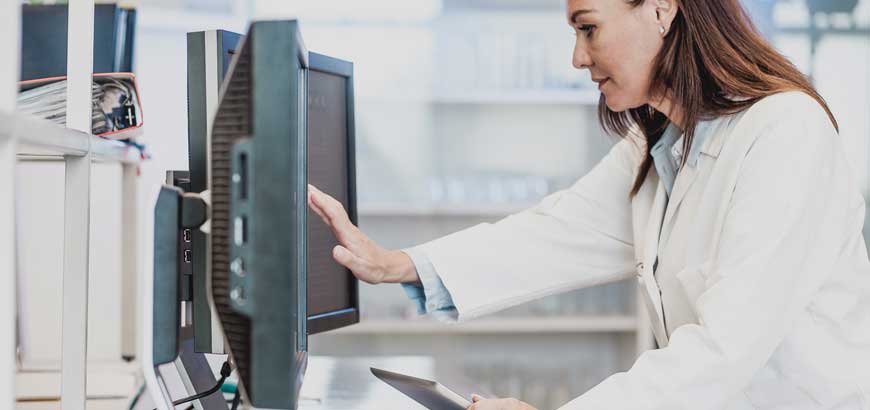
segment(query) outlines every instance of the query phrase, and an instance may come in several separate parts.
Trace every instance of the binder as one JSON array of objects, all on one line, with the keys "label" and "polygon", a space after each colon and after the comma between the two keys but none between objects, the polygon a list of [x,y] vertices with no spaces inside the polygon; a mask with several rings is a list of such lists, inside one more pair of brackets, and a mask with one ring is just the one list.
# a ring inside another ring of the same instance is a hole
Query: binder
[{"label": "binder", "polygon": [[[134,142],[136,138],[142,135],[144,122],[136,77],[133,73],[119,73],[97,73],[93,75],[94,104],[93,127],[92,132],[99,137]],[[44,118],[62,125],[66,124],[66,75],[47,78],[19,82],[21,92],[18,99],[18,111]],[[128,91],[125,99],[121,99],[115,104],[110,104],[113,96],[106,96],[106,92],[116,87],[116,83],[122,83]],[[101,104],[105,99],[107,103]]]},{"label": "binder", "polygon": [[[48,5],[32,5],[24,4],[22,8],[22,31],[21,80],[29,80],[62,76],[66,75],[67,62],[68,4]],[[136,14],[134,9],[121,8],[116,4],[96,4],[94,11],[94,49],[93,72],[133,72],[133,60]]]}]

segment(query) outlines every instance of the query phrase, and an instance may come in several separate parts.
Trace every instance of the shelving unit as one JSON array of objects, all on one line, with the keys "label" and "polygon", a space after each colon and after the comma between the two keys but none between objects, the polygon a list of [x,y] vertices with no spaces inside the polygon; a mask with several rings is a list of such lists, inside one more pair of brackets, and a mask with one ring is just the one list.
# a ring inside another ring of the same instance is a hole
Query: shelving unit
[{"label": "shelving unit", "polygon": [[[0,131],[0,304],[0,370],[0,408],[13,409],[15,404],[15,371],[17,364],[15,354],[16,306],[15,253],[16,246],[15,231],[11,228],[15,224],[14,177],[17,146],[9,131]],[[0,55],[6,56],[6,62],[0,65],[0,112],[11,113],[14,109],[16,101],[19,60],[20,4],[8,1],[0,4]],[[0,126],[9,127],[8,121],[0,121]]]},{"label": "shelving unit", "polygon": [[365,320],[358,324],[338,330],[334,333],[343,335],[390,334],[394,335],[421,334],[548,334],[622,332],[628,333],[636,331],[638,324],[635,316],[616,316],[560,317],[556,316],[544,319],[531,317],[505,318],[490,318],[456,324],[447,324],[431,320]]},{"label": "shelving unit", "polygon": [[479,91],[464,93],[455,92],[451,93],[437,94],[430,101],[437,104],[525,104],[582,105],[588,105],[597,106],[601,94],[595,89],[569,89],[561,90],[557,89],[531,90],[521,90],[511,90],[491,92],[479,92]]},{"label": "shelving unit", "polygon": [[[137,16],[137,28],[143,30],[177,32],[199,31],[217,29],[239,32],[245,32],[246,18],[231,17],[224,13],[210,12],[202,12],[183,9],[163,8],[150,8],[146,7],[139,10]],[[235,13],[239,15],[244,13]]]},{"label": "shelving unit", "polygon": [[0,112],[0,135],[15,136],[17,140],[16,156],[20,159],[35,160],[63,160],[65,156],[90,156],[93,161],[119,162],[134,165],[140,162],[139,151],[121,142],[102,138],[77,130],[61,127],[49,121],[23,114]]},{"label": "shelving unit", "polygon": [[585,89],[545,89],[541,90],[533,89],[500,90],[484,91],[476,90],[464,92],[456,91],[437,92],[429,94],[415,93],[372,96],[373,95],[361,96],[362,100],[377,102],[394,102],[445,105],[451,104],[496,105],[554,105],[597,106],[599,102],[600,92],[594,89],[583,88]]},{"label": "shelving unit", "polygon": [[360,216],[367,217],[393,217],[397,216],[420,217],[445,216],[491,216],[493,217],[504,216],[519,212],[535,204],[530,203],[527,207],[516,204],[466,205],[419,205],[396,203],[385,203],[381,204],[361,205],[359,211]]},{"label": "shelving unit", "polygon": [[[90,216],[91,166],[94,161],[119,163],[122,167],[123,188],[120,193],[122,210],[121,240],[124,244],[121,260],[121,295],[126,302],[122,306],[122,349],[124,356],[137,357],[137,303],[138,299],[137,172],[139,153],[119,142],[101,139],[90,134],[92,105],[90,87],[92,79],[94,0],[72,0],[69,5],[67,128],[47,121],[16,113],[15,106],[18,91],[21,1],[4,2],[0,7],[0,52],[7,58],[0,67],[0,264],[0,299],[4,304],[0,312],[0,402],[0,408],[16,408],[16,378],[27,387],[34,380],[57,380],[59,384],[47,386],[56,401],[59,390],[61,409],[66,410],[84,410],[86,398],[87,360],[87,319],[90,236],[89,230]],[[63,230],[54,234],[63,236],[63,271],[58,273],[58,281],[62,281],[62,355],[60,372],[42,374],[18,373],[15,338],[17,309],[16,280],[16,202],[15,177],[16,163],[22,160],[63,161],[66,168]]]}]

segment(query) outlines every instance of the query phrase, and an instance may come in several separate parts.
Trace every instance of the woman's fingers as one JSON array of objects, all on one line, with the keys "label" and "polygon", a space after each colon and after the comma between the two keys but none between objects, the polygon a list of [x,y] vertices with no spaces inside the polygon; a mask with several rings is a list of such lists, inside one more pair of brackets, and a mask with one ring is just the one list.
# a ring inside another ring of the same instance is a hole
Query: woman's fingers
[{"label": "woman's fingers", "polygon": [[474,401],[466,410],[536,410],[533,406],[514,398],[498,399],[485,399],[479,396],[478,395],[478,400]]},{"label": "woman's fingers", "polygon": [[331,226],[328,218],[326,214],[321,210],[319,206],[316,205],[313,198],[315,195],[313,192],[309,191],[308,196],[308,204],[311,209],[320,217],[327,226]]},{"label": "woman's fingers", "polygon": [[340,245],[336,245],[333,249],[332,253],[335,260],[342,265],[354,271],[359,271],[363,269],[363,264],[361,260],[355,255],[346,248]]},{"label": "woman's fingers", "polygon": [[341,203],[328,195],[316,189],[317,188],[309,184],[309,191],[308,198],[311,209],[323,220],[326,225],[330,227],[338,240],[343,244],[351,235],[355,229]]},{"label": "woman's fingers", "polygon": [[312,192],[311,197],[316,213],[322,217],[328,225],[338,229],[349,229],[352,225],[346,211],[343,206],[338,200],[319,190],[312,185],[309,185],[310,192]]},{"label": "woman's fingers", "polygon": [[472,402],[477,402],[483,399],[483,397],[479,395],[475,394],[471,394]]},{"label": "woman's fingers", "polygon": [[350,249],[357,251],[356,245],[364,240],[359,236],[362,234],[350,220],[341,203],[328,195],[315,189],[310,192],[311,207],[314,211],[332,231],[339,243]]},{"label": "woman's fingers", "polygon": [[309,184],[308,197],[309,205],[322,217],[325,219],[325,222],[329,223],[328,219],[328,215],[326,215],[325,210],[326,203],[324,197],[326,194],[318,190],[313,186]]},{"label": "woman's fingers", "polygon": [[319,215],[332,230],[339,244],[333,248],[332,254],[336,262],[351,270],[358,279],[372,284],[379,283],[385,274],[381,264],[377,261],[380,254],[379,248],[352,224],[342,204],[330,196],[320,191],[314,185],[309,185],[308,202],[313,211]]}]

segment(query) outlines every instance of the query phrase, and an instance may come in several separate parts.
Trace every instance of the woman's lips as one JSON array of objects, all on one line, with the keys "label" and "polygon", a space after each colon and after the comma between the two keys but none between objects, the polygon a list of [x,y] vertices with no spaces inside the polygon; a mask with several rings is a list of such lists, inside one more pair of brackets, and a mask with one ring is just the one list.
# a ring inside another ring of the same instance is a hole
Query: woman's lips
[{"label": "woman's lips", "polygon": [[609,80],[609,78],[602,80],[598,82],[598,87],[600,91],[605,83],[606,84]]}]

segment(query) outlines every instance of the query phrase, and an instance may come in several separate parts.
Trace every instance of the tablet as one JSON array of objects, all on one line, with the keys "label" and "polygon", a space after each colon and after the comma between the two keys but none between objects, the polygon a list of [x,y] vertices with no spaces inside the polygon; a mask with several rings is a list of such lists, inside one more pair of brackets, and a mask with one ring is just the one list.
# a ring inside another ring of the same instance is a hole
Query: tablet
[{"label": "tablet", "polygon": [[466,410],[472,403],[466,399],[437,382],[413,377],[376,368],[370,368],[371,372],[380,379],[430,410]]}]

